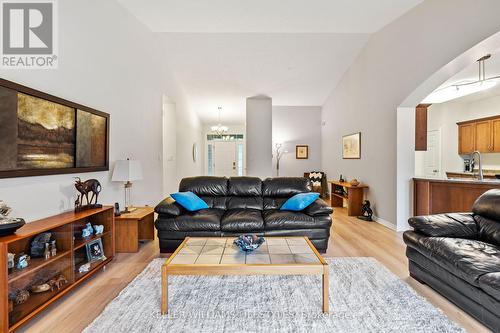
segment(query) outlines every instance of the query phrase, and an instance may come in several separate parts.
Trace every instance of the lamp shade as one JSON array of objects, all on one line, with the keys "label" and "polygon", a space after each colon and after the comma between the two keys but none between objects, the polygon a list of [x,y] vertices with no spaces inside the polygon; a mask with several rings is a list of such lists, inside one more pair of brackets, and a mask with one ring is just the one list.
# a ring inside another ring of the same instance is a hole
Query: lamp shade
[{"label": "lamp shade", "polygon": [[116,161],[112,177],[112,181],[118,181],[125,182],[138,180],[142,180],[142,167],[140,161],[130,160],[120,160]]}]

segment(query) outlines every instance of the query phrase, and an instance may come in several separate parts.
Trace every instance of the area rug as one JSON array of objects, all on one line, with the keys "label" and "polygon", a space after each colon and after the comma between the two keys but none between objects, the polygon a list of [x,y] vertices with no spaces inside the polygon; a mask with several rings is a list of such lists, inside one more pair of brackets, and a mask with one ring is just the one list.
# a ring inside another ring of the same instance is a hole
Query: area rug
[{"label": "area rug", "polygon": [[88,333],[141,332],[405,332],[465,332],[401,280],[372,258],[336,258],[327,260],[330,266],[330,315],[321,313],[321,276],[169,276],[169,315],[160,315],[160,270],[164,259],[154,259],[142,273],[124,289],[84,331]]}]

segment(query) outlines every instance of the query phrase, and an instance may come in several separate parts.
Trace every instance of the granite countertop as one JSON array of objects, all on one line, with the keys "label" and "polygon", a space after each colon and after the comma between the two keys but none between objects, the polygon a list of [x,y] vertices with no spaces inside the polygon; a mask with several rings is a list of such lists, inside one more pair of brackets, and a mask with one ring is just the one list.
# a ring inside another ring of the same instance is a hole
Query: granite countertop
[{"label": "granite countertop", "polygon": [[[474,172],[470,172],[458,171],[459,172],[451,171],[447,171],[446,174],[454,174],[467,176],[471,177],[475,177],[475,176],[478,172],[476,169]],[[483,170],[483,175],[486,176],[491,177],[495,177],[496,174],[500,174],[500,170]]]}]

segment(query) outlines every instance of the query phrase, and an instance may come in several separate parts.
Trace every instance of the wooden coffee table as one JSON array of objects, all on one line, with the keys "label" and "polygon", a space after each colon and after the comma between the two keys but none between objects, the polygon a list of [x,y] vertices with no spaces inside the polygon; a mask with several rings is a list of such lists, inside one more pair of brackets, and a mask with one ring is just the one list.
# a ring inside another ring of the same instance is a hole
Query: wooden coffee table
[{"label": "wooden coffee table", "polygon": [[187,237],[176,250],[162,266],[162,290],[161,311],[162,315],[168,313],[168,275],[322,275],[322,301],[324,314],[329,312],[329,274],[328,265],[312,244],[307,237],[265,237],[265,243],[252,253],[243,253],[233,242],[236,237]]}]

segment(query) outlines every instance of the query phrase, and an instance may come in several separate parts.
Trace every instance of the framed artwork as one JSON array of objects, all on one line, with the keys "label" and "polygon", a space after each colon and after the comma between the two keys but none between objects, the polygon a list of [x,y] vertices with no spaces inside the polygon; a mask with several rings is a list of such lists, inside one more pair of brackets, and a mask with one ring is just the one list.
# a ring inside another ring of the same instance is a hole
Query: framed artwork
[{"label": "framed artwork", "polygon": [[350,134],[350,135],[343,136],[342,141],[342,145],[343,159],[360,159],[361,157],[361,132],[357,132],[359,133]]},{"label": "framed artwork", "polygon": [[93,262],[105,259],[102,241],[101,238],[100,238],[86,244],[86,250],[87,258],[88,262]]},{"label": "framed artwork", "polygon": [[109,170],[109,114],[102,112],[5,80],[0,79],[0,144],[0,178],[47,175],[56,174],[89,172]]},{"label": "framed artwork", "polygon": [[308,145],[296,145],[296,159],[308,159]]}]

